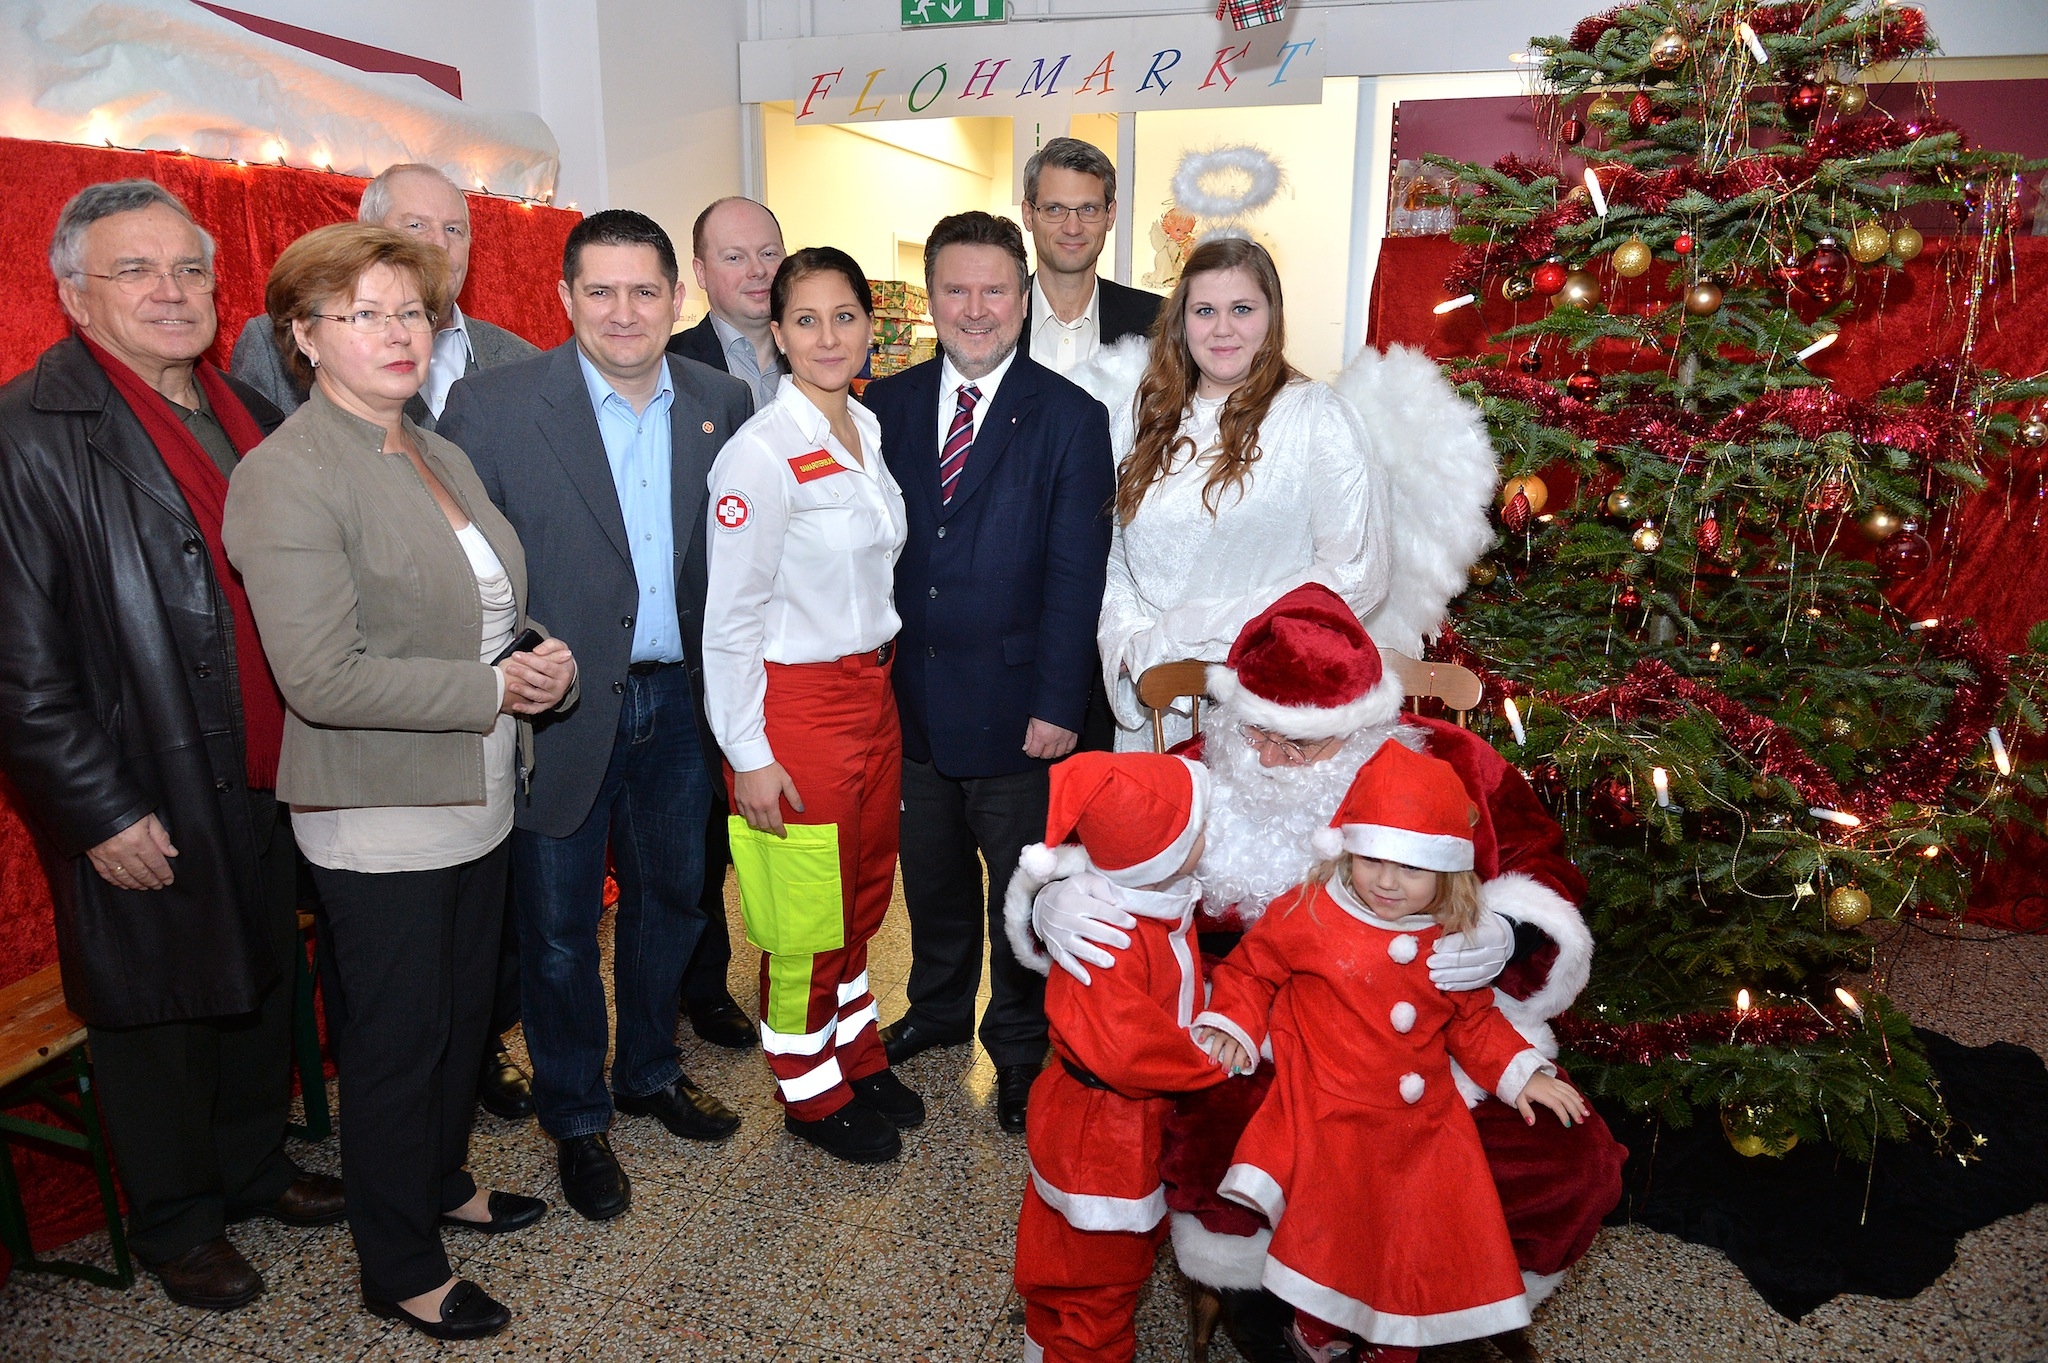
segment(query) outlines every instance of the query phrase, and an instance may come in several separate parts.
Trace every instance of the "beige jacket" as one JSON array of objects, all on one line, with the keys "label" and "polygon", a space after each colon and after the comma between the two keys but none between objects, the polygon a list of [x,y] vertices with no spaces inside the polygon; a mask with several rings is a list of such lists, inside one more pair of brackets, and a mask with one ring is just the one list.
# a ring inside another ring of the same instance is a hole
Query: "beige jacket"
[{"label": "beige jacket", "polygon": [[[500,709],[496,670],[478,660],[482,608],[470,563],[439,507],[405,455],[383,453],[384,430],[342,410],[316,389],[311,399],[241,461],[231,481],[222,531],[227,555],[243,577],[268,660],[288,706],[277,794],[291,804],[343,808],[474,803],[484,800],[483,739]],[[429,467],[486,538],[504,566],[520,607],[519,627],[541,627],[525,617],[527,587],[524,554],[514,530],[490,501],[468,458],[457,446],[404,421]],[[521,783],[532,766],[530,727],[520,723]]]}]

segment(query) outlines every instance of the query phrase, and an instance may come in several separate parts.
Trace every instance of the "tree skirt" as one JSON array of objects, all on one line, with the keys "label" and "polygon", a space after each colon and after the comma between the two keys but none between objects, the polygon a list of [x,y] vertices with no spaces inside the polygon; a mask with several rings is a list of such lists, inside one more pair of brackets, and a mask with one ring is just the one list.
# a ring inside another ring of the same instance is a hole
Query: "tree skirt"
[{"label": "tree skirt", "polygon": [[1955,1121],[1942,1151],[1929,1140],[1880,1144],[1872,1166],[1855,1163],[1827,1146],[1801,1145],[1782,1158],[1744,1158],[1728,1146],[1715,1111],[1700,1110],[1690,1128],[1677,1129],[1604,1103],[1598,1106],[1616,1138],[1629,1148],[1624,1197],[1607,1223],[1641,1225],[1724,1252],[1774,1310],[1795,1321],[1842,1292],[1905,1300],[1928,1288],[1953,1262],[1959,1237],[2048,1199],[2048,1068],[2032,1049],[2007,1043],[1969,1048],[1935,1032],[1917,1028]]}]

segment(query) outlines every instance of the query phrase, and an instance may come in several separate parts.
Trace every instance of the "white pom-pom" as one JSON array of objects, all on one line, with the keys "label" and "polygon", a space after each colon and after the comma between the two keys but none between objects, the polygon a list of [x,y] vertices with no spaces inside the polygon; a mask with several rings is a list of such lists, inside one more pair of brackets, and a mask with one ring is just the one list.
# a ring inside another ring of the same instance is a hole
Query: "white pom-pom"
[{"label": "white pom-pom", "polygon": [[1042,843],[1028,845],[1021,850],[1018,864],[1029,876],[1041,881],[1050,881],[1057,869],[1057,857],[1053,850]]},{"label": "white pom-pom", "polygon": [[1397,1033],[1405,1034],[1411,1031],[1416,1023],[1417,1011],[1412,1003],[1402,1001],[1394,1005],[1390,1014],[1390,1023]]},{"label": "white pom-pom", "polygon": [[1423,1095],[1425,1087],[1425,1079],[1418,1073],[1410,1072],[1402,1076],[1399,1082],[1399,1092],[1406,1103],[1413,1104],[1418,1102]]},{"label": "white pom-pom", "polygon": [[1327,826],[1316,830],[1310,837],[1311,850],[1319,860],[1334,860],[1343,851],[1343,841],[1341,831],[1334,827]]},{"label": "white pom-pom", "polygon": [[1404,933],[1396,936],[1389,944],[1388,951],[1392,960],[1399,964],[1408,964],[1414,960],[1418,951],[1418,941],[1413,935]]}]

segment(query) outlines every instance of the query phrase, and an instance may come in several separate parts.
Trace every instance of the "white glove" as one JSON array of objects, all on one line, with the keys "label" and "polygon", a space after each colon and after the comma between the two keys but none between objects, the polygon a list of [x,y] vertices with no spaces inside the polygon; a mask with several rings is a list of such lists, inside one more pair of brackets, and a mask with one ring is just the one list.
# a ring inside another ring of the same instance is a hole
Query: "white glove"
[{"label": "white glove", "polygon": [[1442,991],[1465,991],[1488,986],[1498,977],[1512,956],[1514,941],[1513,925],[1505,916],[1485,909],[1469,932],[1439,937],[1428,961],[1432,982]]},{"label": "white glove", "polygon": [[1105,968],[1114,967],[1115,957],[1100,947],[1127,948],[1132,940],[1124,930],[1135,926],[1136,918],[1117,904],[1113,885],[1095,872],[1085,872],[1046,884],[1033,900],[1032,927],[1053,961],[1084,985],[1091,983],[1091,976],[1084,962]]}]

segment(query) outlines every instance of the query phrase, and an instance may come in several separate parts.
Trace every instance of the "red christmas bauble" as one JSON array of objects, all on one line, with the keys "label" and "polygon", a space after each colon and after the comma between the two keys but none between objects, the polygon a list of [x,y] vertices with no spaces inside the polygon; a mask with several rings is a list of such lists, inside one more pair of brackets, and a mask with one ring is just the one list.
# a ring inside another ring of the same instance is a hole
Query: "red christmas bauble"
[{"label": "red christmas bauble", "polygon": [[1564,778],[1558,764],[1554,760],[1544,759],[1528,771],[1527,777],[1539,800],[1553,817],[1559,817],[1563,811],[1566,788]]},{"label": "red christmas bauble", "polygon": [[1570,272],[1560,260],[1549,260],[1536,267],[1531,276],[1531,283],[1536,293],[1546,296],[1553,296],[1561,291]]},{"label": "red christmas bauble", "polygon": [[1536,347],[1531,346],[1517,358],[1517,365],[1522,373],[1533,376],[1541,373],[1544,367],[1544,359]]},{"label": "red christmas bauble", "polygon": [[1516,490],[1502,508],[1501,519],[1510,531],[1520,534],[1526,530],[1532,515],[1532,508],[1528,496],[1522,490]]},{"label": "red christmas bauble", "polygon": [[1586,131],[1585,124],[1578,118],[1568,118],[1563,121],[1560,130],[1561,140],[1568,145],[1577,145],[1582,142]]},{"label": "red christmas bauble", "polygon": [[1652,101],[1647,93],[1639,92],[1630,101],[1627,112],[1630,125],[1635,131],[1640,132],[1649,126],[1652,113]]},{"label": "red christmas bauble", "polygon": [[1874,555],[1874,563],[1885,576],[1894,580],[1906,580],[1916,577],[1927,569],[1931,562],[1931,549],[1926,539],[1917,532],[1917,527],[1908,525],[1879,543]]},{"label": "red christmas bauble", "polygon": [[1633,610],[1640,607],[1642,598],[1636,588],[1632,586],[1622,588],[1616,599],[1616,605],[1623,610]]},{"label": "red christmas bauble", "polygon": [[1601,390],[1601,377],[1588,363],[1583,365],[1567,378],[1565,386],[1568,394],[1576,398],[1589,401],[1597,397]]},{"label": "red christmas bauble", "polygon": [[1673,249],[1676,254],[1683,256],[1691,253],[1694,247],[1694,239],[1690,233],[1682,233],[1674,240]]},{"label": "red christmas bauble", "polygon": [[1596,834],[1605,840],[1618,840],[1640,825],[1641,817],[1636,810],[1634,797],[1627,782],[1617,776],[1610,776],[1593,785],[1587,803],[1588,820]]},{"label": "red christmas bauble", "polygon": [[1788,120],[1795,123],[1810,124],[1819,114],[1825,103],[1825,88],[1822,84],[1809,80],[1800,83],[1788,94],[1784,103],[1784,111]]},{"label": "red christmas bauble", "polygon": [[1718,553],[1723,541],[1722,528],[1717,518],[1711,515],[1699,523],[1696,530],[1695,539],[1698,548],[1704,553],[1711,555]]},{"label": "red christmas bauble", "polygon": [[1850,259],[1835,244],[1832,238],[1824,238],[1798,267],[1798,280],[1801,287],[1815,299],[1825,304],[1833,304],[1846,295],[1853,283]]},{"label": "red christmas bauble", "polygon": [[1812,490],[1805,503],[1807,510],[1814,512],[1828,512],[1840,509],[1848,499],[1848,488],[1841,478],[1828,478]]}]

